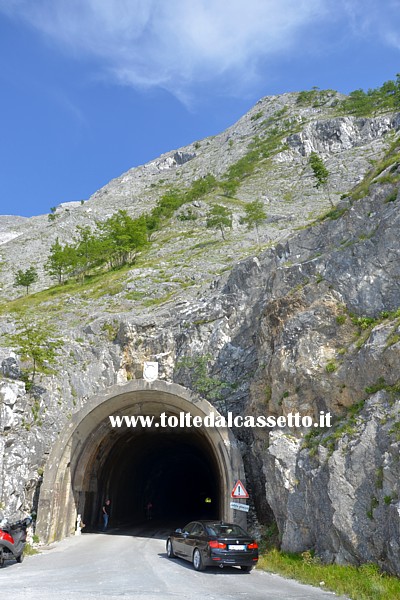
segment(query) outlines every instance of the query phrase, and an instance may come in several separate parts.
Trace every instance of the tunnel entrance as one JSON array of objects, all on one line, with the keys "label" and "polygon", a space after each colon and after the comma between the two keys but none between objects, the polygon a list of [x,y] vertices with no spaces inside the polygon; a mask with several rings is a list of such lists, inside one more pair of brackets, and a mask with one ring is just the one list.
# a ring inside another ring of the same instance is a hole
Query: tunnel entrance
[{"label": "tunnel entrance", "polygon": [[92,501],[87,500],[83,520],[93,528],[98,527],[102,504],[107,496],[111,501],[111,526],[128,527],[149,519],[168,522],[177,521],[177,526],[196,518],[219,518],[220,480],[217,464],[207,440],[199,432],[188,430],[151,430],[144,429],[133,433],[129,431],[120,435],[104,460],[96,460],[96,473],[87,473],[86,478],[96,477],[98,481],[98,493],[93,494]]},{"label": "tunnel entrance", "polygon": [[177,520],[179,526],[192,519],[205,518],[218,518],[246,525],[246,515],[231,508],[230,492],[238,479],[245,481],[244,467],[235,437],[228,428],[171,428],[111,427],[109,415],[159,415],[164,412],[171,416],[183,412],[202,417],[219,414],[211,404],[181,386],[163,381],[147,382],[143,380],[136,380],[113,388],[106,394],[91,398],[80,411],[74,414],[51,451],[45,470],[39,501],[36,531],[42,541],[49,542],[75,533],[78,514],[91,529],[99,527],[101,520],[101,508],[106,498],[111,500],[110,526],[126,527],[147,520],[146,505],[152,503],[152,518],[170,522]]}]

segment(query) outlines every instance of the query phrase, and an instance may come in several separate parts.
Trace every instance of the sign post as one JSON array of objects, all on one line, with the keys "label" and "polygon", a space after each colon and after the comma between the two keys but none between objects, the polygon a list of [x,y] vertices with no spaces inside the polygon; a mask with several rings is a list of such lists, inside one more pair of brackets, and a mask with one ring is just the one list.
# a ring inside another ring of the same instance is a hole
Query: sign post
[{"label": "sign post", "polygon": [[243,504],[235,500],[244,499],[248,499],[249,495],[246,489],[241,481],[237,480],[233,488],[231,493],[231,497],[234,501],[230,501],[230,507],[236,510],[247,513],[249,511],[249,507],[247,504]]},{"label": "sign post", "polygon": [[238,480],[235,484],[233,489],[231,493],[231,497],[235,499],[239,499],[241,498],[248,499],[249,495],[246,489],[240,480]]},{"label": "sign post", "polygon": [[240,504],[242,503],[232,501],[230,504],[231,508],[247,513],[249,510],[249,506],[245,504]]}]

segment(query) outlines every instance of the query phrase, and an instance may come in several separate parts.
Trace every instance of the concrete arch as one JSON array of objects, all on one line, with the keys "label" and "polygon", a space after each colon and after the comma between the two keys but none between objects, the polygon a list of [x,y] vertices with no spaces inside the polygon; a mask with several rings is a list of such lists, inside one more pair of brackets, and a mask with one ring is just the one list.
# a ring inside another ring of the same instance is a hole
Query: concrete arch
[{"label": "concrete arch", "polygon": [[[41,541],[48,543],[73,534],[78,514],[83,514],[90,510],[95,497],[100,495],[99,477],[110,453],[115,452],[126,461],[130,458],[124,457],[121,448],[121,429],[111,427],[109,415],[160,415],[163,411],[169,415],[177,415],[182,412],[203,418],[213,413],[218,416],[218,411],[207,401],[179,385],[159,380],[151,383],[144,380],[135,380],[123,385],[114,386],[105,393],[91,398],[80,411],[74,414],[71,420],[61,433],[53,447],[46,465],[39,499],[38,518],[36,531]],[[217,473],[219,517],[226,520],[235,520],[244,524],[245,515],[230,508],[230,493],[236,480],[245,478],[243,463],[235,438],[229,428],[202,428],[186,430],[184,439],[191,444],[194,460],[198,462],[204,460],[203,470],[210,468]],[[163,439],[165,448],[176,439],[175,431],[166,432],[151,427],[152,443],[156,444]],[[139,440],[140,430],[129,430],[130,455],[134,454],[135,440]],[[108,480],[103,483],[105,487],[109,484]],[[124,435],[128,436],[126,428]]]}]

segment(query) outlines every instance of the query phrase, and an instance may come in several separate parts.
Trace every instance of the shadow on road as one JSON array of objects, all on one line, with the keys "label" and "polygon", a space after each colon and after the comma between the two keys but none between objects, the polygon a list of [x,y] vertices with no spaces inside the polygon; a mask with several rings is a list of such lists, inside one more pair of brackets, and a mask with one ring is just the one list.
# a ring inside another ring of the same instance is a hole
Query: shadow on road
[{"label": "shadow on road", "polygon": [[131,536],[158,539],[166,539],[171,531],[174,531],[177,527],[182,527],[185,523],[177,522],[168,522],[161,520],[152,520],[134,524],[130,523],[122,523],[115,527],[109,527],[105,532],[100,529],[85,527],[82,531],[83,534],[90,533],[105,535]]},{"label": "shadow on road", "polygon": [[[220,575],[222,572],[226,574],[237,575],[249,575],[249,572],[242,571],[239,567],[226,566],[220,567],[215,567],[207,567],[202,573],[209,575]],[[194,572],[194,568],[191,562],[185,560],[178,557],[173,558],[169,558],[166,553],[158,553],[158,557],[174,563],[180,568],[189,570]]]},{"label": "shadow on road", "polygon": [[19,564],[14,560],[16,559],[6,559],[2,567],[0,567],[0,573],[6,569],[10,567]]}]

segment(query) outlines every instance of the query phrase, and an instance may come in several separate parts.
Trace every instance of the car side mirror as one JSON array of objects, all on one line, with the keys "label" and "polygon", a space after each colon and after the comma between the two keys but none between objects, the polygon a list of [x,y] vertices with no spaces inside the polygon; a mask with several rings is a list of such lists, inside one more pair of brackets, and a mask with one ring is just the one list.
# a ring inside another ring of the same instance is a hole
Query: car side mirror
[{"label": "car side mirror", "polygon": [[175,533],[182,534],[182,529],[181,528],[177,528],[175,531]]}]

